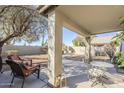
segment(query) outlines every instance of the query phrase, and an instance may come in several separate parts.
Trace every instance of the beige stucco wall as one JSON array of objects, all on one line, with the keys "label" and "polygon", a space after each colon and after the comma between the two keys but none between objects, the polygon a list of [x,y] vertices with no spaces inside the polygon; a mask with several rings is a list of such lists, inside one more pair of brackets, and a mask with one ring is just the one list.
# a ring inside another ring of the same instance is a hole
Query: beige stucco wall
[{"label": "beige stucco wall", "polygon": [[21,55],[27,55],[40,54],[44,53],[44,52],[40,46],[17,46],[9,45],[5,45],[4,47],[3,45],[2,55],[4,56],[8,54],[6,52],[9,50],[18,50],[20,56]]},{"label": "beige stucco wall", "polygon": [[[74,53],[78,55],[85,55],[85,47],[77,47],[73,46],[72,48],[73,48],[75,52]],[[93,57],[95,54],[95,52],[94,47],[91,47],[91,52]]]},{"label": "beige stucco wall", "polygon": [[74,47],[73,45],[72,49],[73,48],[75,52],[74,53],[78,55],[84,55],[85,53],[85,47]]}]

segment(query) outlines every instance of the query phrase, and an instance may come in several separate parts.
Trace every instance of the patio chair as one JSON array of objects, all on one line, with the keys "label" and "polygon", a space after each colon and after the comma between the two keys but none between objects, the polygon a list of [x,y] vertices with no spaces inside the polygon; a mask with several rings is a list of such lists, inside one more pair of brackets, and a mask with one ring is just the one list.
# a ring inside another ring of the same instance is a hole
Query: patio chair
[{"label": "patio chair", "polygon": [[105,69],[97,67],[95,67],[93,66],[89,71],[90,79],[92,82],[91,87],[93,87],[97,85],[98,84],[102,84],[102,86],[106,87],[104,86],[105,82],[105,81],[109,80],[109,78],[106,74],[106,73]]},{"label": "patio chair", "polygon": [[14,61],[10,60],[6,60],[6,62],[10,67],[12,71],[13,75],[12,80],[10,84],[10,88],[13,82],[15,77],[16,78],[23,79],[22,83],[21,88],[23,88],[25,80],[27,77],[35,73],[37,73],[37,77],[39,80],[40,70],[40,65],[34,66],[30,67],[32,66],[27,66],[21,63],[18,63]]},{"label": "patio chair", "polygon": [[32,65],[32,59],[26,58],[25,59],[20,57],[20,56],[13,54],[15,55],[8,55],[7,58],[11,60],[15,60],[17,62],[21,62],[27,65],[33,66]]}]

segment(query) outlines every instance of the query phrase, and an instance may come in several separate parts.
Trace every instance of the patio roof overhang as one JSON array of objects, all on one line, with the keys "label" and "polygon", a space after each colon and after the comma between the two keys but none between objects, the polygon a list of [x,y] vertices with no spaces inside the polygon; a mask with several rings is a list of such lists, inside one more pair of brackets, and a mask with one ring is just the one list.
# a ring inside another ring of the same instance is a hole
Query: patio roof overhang
[{"label": "patio roof overhang", "polygon": [[37,8],[37,9],[39,12],[40,13],[45,16],[47,16],[51,11],[55,10],[55,8],[59,5],[39,5]]},{"label": "patio roof overhang", "polygon": [[123,16],[124,16],[124,8],[123,6],[115,5],[77,5],[79,6],[73,5],[61,5],[56,8],[57,11],[61,12],[61,13],[72,21],[81,28],[85,29],[85,32],[89,33],[91,35],[103,33],[110,32],[120,31],[123,29],[120,26],[119,22],[119,18]]},{"label": "patio roof overhang", "polygon": [[[64,26],[81,35],[85,36],[86,45],[85,58],[87,62],[91,62],[92,61],[91,52],[91,37],[89,36],[93,35],[108,32],[121,31],[122,28],[120,27],[119,20],[120,17],[124,16],[124,7],[122,6],[114,6],[108,5],[110,6],[106,6],[100,5],[102,6],[92,5],[77,5],[79,6],[71,5],[64,5],[60,6],[43,6],[40,8],[41,14],[46,15],[50,21],[49,22],[51,25],[49,25],[48,36],[48,49],[49,59],[48,63],[49,67],[49,75],[50,79],[49,81],[52,85],[56,86],[61,85],[60,78],[61,78],[62,70],[62,30],[63,26]],[[52,21],[52,24],[51,23]]]}]

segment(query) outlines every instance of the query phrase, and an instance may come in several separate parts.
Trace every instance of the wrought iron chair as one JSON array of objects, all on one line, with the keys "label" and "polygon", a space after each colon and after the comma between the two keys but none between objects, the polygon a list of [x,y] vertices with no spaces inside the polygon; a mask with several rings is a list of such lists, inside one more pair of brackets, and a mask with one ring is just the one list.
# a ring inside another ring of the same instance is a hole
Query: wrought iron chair
[{"label": "wrought iron chair", "polygon": [[25,64],[32,66],[32,59],[24,58],[26,59],[19,57],[21,56],[15,55],[8,55],[7,58],[11,60],[16,60],[20,61]]},{"label": "wrought iron chair", "polygon": [[14,80],[14,78],[18,78],[23,79],[23,81],[21,87],[22,89],[24,85],[24,83],[26,78],[34,73],[37,73],[37,77],[39,80],[40,70],[40,65],[35,66],[33,67],[25,66],[24,64],[15,62],[12,60],[6,60],[6,62],[10,67],[12,71],[13,75],[12,80],[10,86],[10,88]]},{"label": "wrought iron chair", "polygon": [[97,86],[96,85],[101,83],[102,85],[102,86],[106,87],[104,86],[105,82],[105,81],[109,80],[109,78],[106,74],[106,69],[105,68],[101,68],[93,66],[92,67],[89,71],[90,76],[90,80],[94,83],[91,84],[91,87]]}]

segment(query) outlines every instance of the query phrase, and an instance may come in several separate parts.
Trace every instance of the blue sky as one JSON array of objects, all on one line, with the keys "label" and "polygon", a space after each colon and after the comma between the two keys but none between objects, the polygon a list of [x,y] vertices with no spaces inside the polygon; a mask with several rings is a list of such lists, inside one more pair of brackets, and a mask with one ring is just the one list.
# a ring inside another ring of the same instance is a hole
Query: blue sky
[{"label": "blue sky", "polygon": [[[63,29],[63,43],[70,46],[72,45],[72,41],[78,34],[74,32],[69,30],[70,29],[64,28]],[[117,32],[113,32],[111,33],[107,33],[95,35],[100,37],[107,36],[114,36],[118,33]],[[39,41],[31,43],[30,45],[35,46],[41,46],[41,40],[39,40]],[[23,44],[29,45],[29,44],[23,41],[21,42],[16,42],[15,45],[25,45]],[[48,38],[48,37],[46,34],[45,40],[49,39]]]},{"label": "blue sky", "polygon": [[70,29],[63,28],[63,43],[67,45],[72,45],[72,41],[77,35],[78,34],[74,32],[69,30]]},{"label": "blue sky", "polygon": [[[72,41],[78,34],[74,32],[69,30],[70,29],[63,28],[63,40],[64,44],[68,45],[72,45]],[[116,36],[117,32],[111,32],[111,33],[97,34],[96,36],[100,37],[111,36]]]}]

